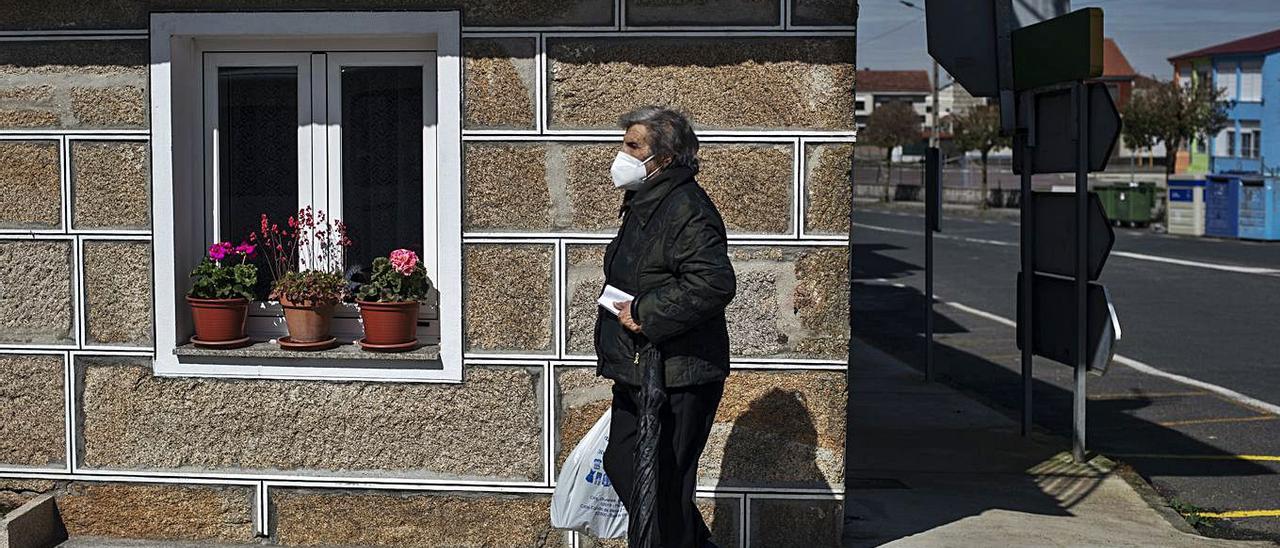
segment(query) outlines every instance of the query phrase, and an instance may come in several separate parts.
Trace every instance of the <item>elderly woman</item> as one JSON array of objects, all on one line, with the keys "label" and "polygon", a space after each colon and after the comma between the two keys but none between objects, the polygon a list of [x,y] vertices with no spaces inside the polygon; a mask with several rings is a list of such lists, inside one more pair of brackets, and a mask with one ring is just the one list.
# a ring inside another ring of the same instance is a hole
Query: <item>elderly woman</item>
[{"label": "elderly woman", "polygon": [[626,132],[611,171],[615,186],[625,189],[620,230],[605,251],[604,268],[606,283],[632,297],[612,303],[616,311],[600,309],[595,329],[598,374],[614,380],[610,440],[604,456],[604,470],[629,511],[634,514],[632,494],[636,484],[637,423],[641,412],[640,389],[645,365],[660,371],[665,400],[657,414],[660,426],[657,448],[658,477],[653,516],[663,548],[711,547],[710,533],[694,503],[697,464],[711,428],[729,370],[729,344],[724,310],[735,295],[736,279],[728,257],[725,227],[716,207],[695,178],[699,168],[698,141],[688,121],[680,112],[648,105],[621,116],[620,125]]}]

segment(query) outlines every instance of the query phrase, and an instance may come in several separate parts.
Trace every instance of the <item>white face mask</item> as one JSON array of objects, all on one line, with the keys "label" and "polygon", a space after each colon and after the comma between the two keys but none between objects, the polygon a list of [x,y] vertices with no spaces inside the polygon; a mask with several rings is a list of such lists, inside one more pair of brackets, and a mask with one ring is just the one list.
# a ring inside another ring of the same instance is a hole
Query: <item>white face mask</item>
[{"label": "white face mask", "polygon": [[615,187],[627,190],[636,190],[643,186],[649,176],[645,164],[652,159],[653,155],[642,161],[624,152],[619,151],[611,167],[611,176]]}]

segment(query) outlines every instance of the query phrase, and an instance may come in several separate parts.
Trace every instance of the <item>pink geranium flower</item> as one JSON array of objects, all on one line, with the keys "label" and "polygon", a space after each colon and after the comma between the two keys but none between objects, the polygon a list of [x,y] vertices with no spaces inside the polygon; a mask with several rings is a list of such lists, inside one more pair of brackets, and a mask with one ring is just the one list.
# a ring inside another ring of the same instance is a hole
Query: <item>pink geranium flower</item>
[{"label": "pink geranium flower", "polygon": [[412,275],[418,263],[418,257],[413,251],[405,249],[398,249],[390,253],[390,262],[395,270],[405,276]]},{"label": "pink geranium flower", "polygon": [[231,242],[219,242],[211,245],[208,250],[208,254],[210,258],[216,261],[222,261],[233,249]]},{"label": "pink geranium flower", "polygon": [[243,242],[234,248],[234,252],[247,258],[253,259],[256,249],[255,245],[247,242]]}]

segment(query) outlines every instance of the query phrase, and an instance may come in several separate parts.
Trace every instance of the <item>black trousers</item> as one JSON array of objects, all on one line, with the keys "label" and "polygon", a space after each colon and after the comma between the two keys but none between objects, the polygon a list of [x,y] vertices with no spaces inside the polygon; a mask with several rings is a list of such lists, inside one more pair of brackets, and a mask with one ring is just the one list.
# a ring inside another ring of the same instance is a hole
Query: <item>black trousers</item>
[{"label": "black trousers", "polygon": [[[664,548],[702,548],[712,535],[694,503],[698,460],[705,446],[724,388],[724,381],[714,383],[667,389],[668,401],[660,411],[661,433],[659,444],[659,485],[656,514]],[[633,464],[637,439],[638,396],[636,387],[615,382],[613,386],[612,416],[609,444],[605,452],[603,464],[605,471],[624,504],[628,505],[634,482]]]}]

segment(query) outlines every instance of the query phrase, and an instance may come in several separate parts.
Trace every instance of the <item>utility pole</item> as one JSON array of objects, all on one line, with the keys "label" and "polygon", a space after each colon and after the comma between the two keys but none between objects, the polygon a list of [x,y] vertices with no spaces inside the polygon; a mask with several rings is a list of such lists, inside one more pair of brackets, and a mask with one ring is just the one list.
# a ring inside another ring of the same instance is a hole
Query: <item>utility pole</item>
[{"label": "utility pole", "polygon": [[940,140],[938,136],[939,128],[939,63],[934,59],[932,69],[932,117],[931,124],[932,130],[930,134],[930,147],[938,147]]},{"label": "utility pole", "polygon": [[[939,64],[935,58],[932,64],[932,95],[931,118],[931,128],[929,142],[929,147],[938,147],[940,140],[938,136],[939,125]],[[924,12],[924,8],[910,1],[904,0],[898,0],[901,5],[913,9]]]}]

